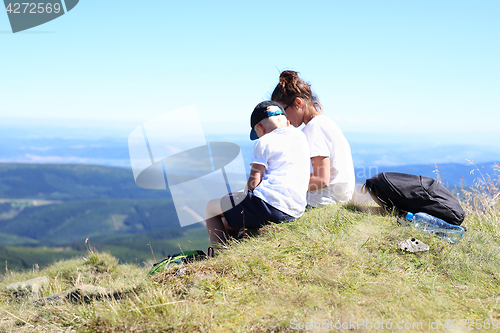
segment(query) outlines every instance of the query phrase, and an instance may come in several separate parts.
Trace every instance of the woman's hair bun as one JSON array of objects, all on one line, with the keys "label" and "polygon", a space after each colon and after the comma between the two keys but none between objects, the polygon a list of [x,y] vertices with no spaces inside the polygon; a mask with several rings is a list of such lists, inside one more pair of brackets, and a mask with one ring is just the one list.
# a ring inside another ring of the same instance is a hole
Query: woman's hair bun
[{"label": "woman's hair bun", "polygon": [[289,96],[293,98],[302,94],[299,87],[300,79],[297,72],[289,70],[285,71],[281,72],[278,85],[280,88],[284,96]]},{"label": "woman's hair bun", "polygon": [[285,104],[291,104],[296,97],[300,97],[313,104],[316,109],[321,112],[322,107],[316,95],[312,93],[310,86],[311,85],[299,78],[298,72],[290,70],[286,70],[280,73],[279,82],[272,93],[271,98],[274,101],[282,102]]},{"label": "woman's hair bun", "polygon": [[299,79],[298,73],[294,71],[288,70],[284,71],[280,74],[280,82],[291,84],[295,83],[293,82]]}]

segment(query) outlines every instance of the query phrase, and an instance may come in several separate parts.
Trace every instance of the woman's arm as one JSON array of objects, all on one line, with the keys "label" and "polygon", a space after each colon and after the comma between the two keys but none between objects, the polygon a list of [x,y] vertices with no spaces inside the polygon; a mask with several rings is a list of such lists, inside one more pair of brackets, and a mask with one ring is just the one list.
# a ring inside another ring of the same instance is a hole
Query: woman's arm
[{"label": "woman's arm", "polygon": [[262,177],[265,171],[265,166],[260,164],[252,163],[251,166],[251,170],[249,178],[247,184],[247,189],[252,190],[256,188],[260,183],[262,181]]},{"label": "woman's arm", "polygon": [[329,185],[330,181],[330,158],[323,156],[316,156],[311,158],[313,173],[310,178],[309,187],[308,191],[312,191],[320,189],[325,188]]}]

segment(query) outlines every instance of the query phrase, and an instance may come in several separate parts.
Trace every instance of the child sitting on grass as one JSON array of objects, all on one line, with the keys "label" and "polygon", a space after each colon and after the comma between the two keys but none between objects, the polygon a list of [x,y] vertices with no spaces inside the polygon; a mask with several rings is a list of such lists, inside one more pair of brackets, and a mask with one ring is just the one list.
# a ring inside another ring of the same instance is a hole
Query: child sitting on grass
[{"label": "child sitting on grass", "polygon": [[[301,216],[305,210],[310,174],[309,147],[305,136],[302,131],[291,126],[281,105],[272,101],[263,101],[256,106],[251,116],[251,140],[259,139],[254,145],[251,163],[251,170],[247,185],[244,192],[228,195],[219,200],[211,200],[207,205],[205,213],[208,233],[213,246],[225,242],[234,231],[243,228],[257,228],[270,222],[290,221]],[[236,206],[233,202],[239,202]]]}]

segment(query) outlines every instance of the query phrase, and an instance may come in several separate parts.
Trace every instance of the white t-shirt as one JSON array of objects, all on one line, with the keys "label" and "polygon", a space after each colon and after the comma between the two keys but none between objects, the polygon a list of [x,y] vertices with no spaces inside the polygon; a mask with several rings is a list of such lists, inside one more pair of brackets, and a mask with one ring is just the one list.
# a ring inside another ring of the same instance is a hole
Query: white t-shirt
[{"label": "white t-shirt", "polygon": [[307,201],[309,205],[316,207],[327,205],[336,202],[348,202],[352,197],[355,186],[355,176],[351,152],[349,144],[340,129],[333,120],[323,115],[316,115],[302,130],[307,138],[310,150],[310,157],[323,156],[330,158],[330,182],[328,187],[307,193]]},{"label": "white t-shirt", "polygon": [[304,212],[307,203],[306,198],[310,176],[310,166],[309,149],[306,137],[300,130],[290,126],[278,128],[258,139],[254,146],[251,163],[260,164],[265,166],[265,170],[261,183],[252,191],[256,196],[275,208],[287,214],[296,218],[301,216]]}]

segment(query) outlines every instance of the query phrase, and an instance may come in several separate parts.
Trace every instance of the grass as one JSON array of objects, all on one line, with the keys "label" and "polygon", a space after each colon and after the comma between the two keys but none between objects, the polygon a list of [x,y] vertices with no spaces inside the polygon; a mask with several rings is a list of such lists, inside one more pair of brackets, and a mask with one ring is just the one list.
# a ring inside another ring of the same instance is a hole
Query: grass
[{"label": "grass", "polygon": [[[467,213],[464,224],[469,228],[461,243],[452,244],[409,227],[398,226],[393,215],[373,214],[372,209],[351,204],[337,205],[311,210],[294,222],[264,227],[259,236],[234,242],[225,249],[219,250],[217,258],[185,265],[185,274],[176,276],[177,267],[152,278],[145,277],[149,268],[117,263],[113,256],[90,249],[84,257],[59,262],[44,269],[5,274],[1,279],[0,286],[40,276],[48,276],[51,282],[43,291],[44,297],[81,284],[92,284],[107,288],[117,298],[109,297],[86,304],[71,304],[37,306],[30,302],[9,302],[7,297],[2,297],[0,303],[0,331],[60,331],[75,330],[83,332],[283,332],[299,330],[322,331],[336,331],[342,324],[357,323],[359,331],[370,331],[383,321],[386,328],[389,322],[395,331],[398,324],[410,331],[466,332],[468,327],[489,323],[489,331],[499,331],[491,324],[500,321],[500,228],[500,209],[497,192],[491,190],[486,198],[480,186],[499,186],[491,181],[479,184],[463,193],[462,204]],[[413,236],[430,245],[430,251],[415,254],[403,253],[397,249],[397,242]],[[471,319],[465,325],[460,319]],[[482,201],[481,209],[474,200]]]},{"label": "grass", "polygon": [[[206,228],[195,228],[191,229],[183,230],[185,234],[175,238],[170,238],[169,231],[160,231],[137,234],[113,235],[108,237],[98,238],[90,238],[91,244],[100,251],[109,253],[116,257],[120,263],[128,263],[141,264],[145,262],[151,265],[155,262],[151,254],[151,246],[157,259],[159,260],[171,254],[186,250],[205,249],[209,246],[209,242]],[[84,241],[82,241],[78,247],[74,246],[47,247],[35,246],[30,247],[12,246],[0,247],[0,262],[2,270],[17,271],[31,267],[36,264],[42,268],[58,261],[85,255]],[[16,236],[0,234],[0,245],[4,241],[8,244],[9,239],[15,238]]]}]

